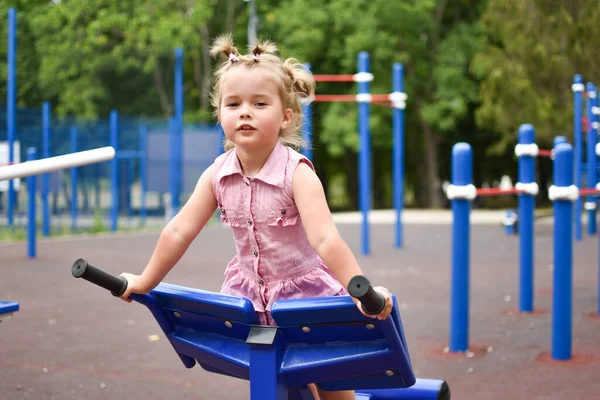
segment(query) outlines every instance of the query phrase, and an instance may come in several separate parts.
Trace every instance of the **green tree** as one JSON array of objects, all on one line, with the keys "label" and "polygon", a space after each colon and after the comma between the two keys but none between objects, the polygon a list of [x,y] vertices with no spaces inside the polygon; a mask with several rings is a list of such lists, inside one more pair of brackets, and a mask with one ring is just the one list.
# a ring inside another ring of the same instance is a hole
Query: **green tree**
[{"label": "green tree", "polygon": [[595,61],[593,44],[600,42],[600,8],[598,2],[593,0],[550,1],[530,0],[490,0],[488,8],[482,18],[487,34],[486,45],[473,61],[473,70],[482,80],[479,90],[480,105],[476,114],[478,126],[492,128],[503,133],[501,140],[489,152],[503,152],[514,143],[519,125],[523,123],[532,123],[536,128],[537,141],[547,147],[552,146],[552,138],[557,135],[572,136],[573,96],[571,89],[574,75],[579,73],[592,82],[600,77],[600,65]]},{"label": "green tree", "polygon": [[[376,78],[372,85],[372,93],[389,93],[391,89],[391,68],[394,62],[404,62],[406,75],[405,90],[409,95],[406,121],[407,143],[407,175],[421,205],[439,206],[441,198],[440,171],[448,168],[439,164],[439,147],[450,133],[454,132],[462,121],[471,117],[477,96],[477,82],[469,69],[472,56],[481,49],[482,39],[478,19],[482,11],[481,6],[474,7],[470,1],[414,1],[392,2],[381,0],[366,1],[334,0],[324,3],[314,0],[289,0],[280,2],[276,8],[267,14],[266,32],[280,43],[285,54],[291,54],[312,65],[315,73],[354,73],[356,69],[356,56],[362,50],[371,54],[371,69]],[[326,155],[335,159],[343,158],[347,166],[355,165],[358,140],[356,108],[346,104],[318,105],[315,128],[317,143],[326,147]],[[389,109],[372,107],[372,139],[374,149],[378,154],[375,170],[377,191],[390,186],[391,172],[391,114]],[[347,185],[356,206],[356,176],[352,171],[356,168],[347,168]],[[340,92],[340,85],[318,85],[321,92]],[[392,199],[388,192],[384,205],[389,205]],[[352,88],[345,88],[345,92],[353,92]]]},{"label": "green tree", "polygon": [[155,115],[170,115],[173,109],[172,94],[173,67],[174,49],[179,46],[195,49],[200,46],[201,38],[196,32],[212,15],[212,8],[208,6],[209,1],[195,0],[184,1],[160,0],[148,3],[140,0],[124,2],[113,0],[100,0],[92,3],[69,1],[47,4],[43,11],[32,17],[37,49],[42,61],[39,76],[40,87],[56,104],[56,113],[92,117],[107,114],[112,107],[124,113]]}]

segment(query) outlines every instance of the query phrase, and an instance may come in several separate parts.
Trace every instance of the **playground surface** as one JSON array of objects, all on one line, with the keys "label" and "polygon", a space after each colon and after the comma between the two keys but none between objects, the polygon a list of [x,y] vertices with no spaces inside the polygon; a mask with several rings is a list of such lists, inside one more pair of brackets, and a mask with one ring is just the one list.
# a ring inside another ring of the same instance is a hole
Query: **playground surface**
[{"label": "playground surface", "polygon": [[[449,383],[454,400],[506,399],[592,399],[600,394],[600,352],[598,306],[598,237],[587,237],[574,244],[573,359],[565,362],[552,361],[549,356],[551,344],[552,276],[552,224],[536,222],[535,257],[535,313],[527,315],[518,314],[518,236],[507,237],[499,224],[473,224],[471,232],[471,260],[470,353],[457,355],[443,352],[448,343],[451,260],[451,226],[447,224],[407,224],[405,228],[405,248],[394,249],[393,225],[372,224],[372,255],[360,256],[360,225],[339,222],[339,228],[373,284],[386,286],[397,296],[413,366],[418,377],[444,379]],[[249,382],[205,372],[197,366],[189,370],[184,367],[151,315],[142,305],[126,303],[112,297],[107,291],[71,276],[71,265],[76,258],[83,258],[111,273],[140,272],[149,258],[158,238],[157,231],[139,234],[121,234],[84,238],[66,238],[38,241],[38,259],[26,259],[26,243],[0,245],[0,300],[18,301],[21,307],[13,319],[0,323],[0,398],[4,400],[28,399],[59,400],[122,398],[133,399],[205,399],[226,400],[249,399]],[[225,266],[235,252],[230,230],[214,225],[204,230],[165,281],[180,285],[215,291],[219,291]]]}]

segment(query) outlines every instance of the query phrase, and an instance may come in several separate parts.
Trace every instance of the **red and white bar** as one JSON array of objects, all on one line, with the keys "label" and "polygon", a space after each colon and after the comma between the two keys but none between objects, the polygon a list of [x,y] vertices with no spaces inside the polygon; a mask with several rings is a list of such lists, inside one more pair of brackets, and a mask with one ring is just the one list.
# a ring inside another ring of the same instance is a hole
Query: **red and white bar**
[{"label": "red and white bar", "polygon": [[372,94],[366,93],[364,94],[355,95],[353,94],[332,94],[316,95],[313,101],[318,102],[377,102],[390,101],[389,94]]},{"label": "red and white bar", "polygon": [[331,94],[315,95],[312,101],[317,102],[366,102],[370,103],[389,102],[393,104],[405,103],[407,97],[405,93],[399,92],[395,92],[388,94],[372,94],[368,93],[352,94]]},{"label": "red and white bar", "polygon": [[28,176],[51,172],[53,171],[81,166],[110,160],[115,157],[115,151],[113,147],[108,146],[100,148],[37,160],[24,162],[16,164],[0,167],[0,181],[9,180],[17,178],[23,178]]},{"label": "red and white bar", "polygon": [[594,188],[581,188],[583,189],[579,189],[579,195],[582,196],[596,196],[600,195],[600,189]]},{"label": "red and white bar", "polygon": [[374,77],[372,73],[365,72],[355,74],[351,75],[350,74],[346,75],[331,75],[323,74],[313,75],[314,80],[317,82],[368,82],[372,81]]},{"label": "red and white bar", "polygon": [[476,193],[477,197],[496,196],[521,194],[525,193],[525,190],[521,190],[514,188],[510,189],[490,188],[477,188]]}]

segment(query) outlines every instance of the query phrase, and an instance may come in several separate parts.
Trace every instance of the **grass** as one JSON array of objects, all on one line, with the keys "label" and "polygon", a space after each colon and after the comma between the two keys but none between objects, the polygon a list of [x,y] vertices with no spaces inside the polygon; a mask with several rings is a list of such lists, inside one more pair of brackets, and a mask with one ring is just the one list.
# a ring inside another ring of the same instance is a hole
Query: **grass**
[{"label": "grass", "polygon": [[[109,227],[104,222],[101,211],[94,214],[93,224],[89,227],[85,228],[78,228],[72,229],[71,225],[55,225],[50,228],[50,237],[57,237],[74,236],[99,234],[111,232]],[[27,226],[14,226],[12,227],[0,227],[0,242],[15,242],[27,240]],[[118,228],[117,232],[134,232],[145,231],[151,229],[141,224],[137,226],[122,226]],[[37,238],[43,237],[41,223],[36,226],[36,234]]]},{"label": "grass", "polygon": [[[108,233],[112,232],[109,225],[106,224],[102,212],[95,212],[92,225],[88,227],[72,229],[70,224],[56,224],[51,227],[50,237],[55,237],[78,236]],[[5,242],[18,242],[27,240],[27,226],[20,225],[11,227],[0,226],[0,243]],[[163,226],[147,226],[141,223],[134,226],[125,226],[122,224],[118,227],[117,232],[123,233],[139,232],[160,231]],[[219,219],[217,210],[213,216],[207,223],[206,226],[210,226],[216,224]],[[43,238],[42,225],[38,224],[36,234],[38,238]]]}]

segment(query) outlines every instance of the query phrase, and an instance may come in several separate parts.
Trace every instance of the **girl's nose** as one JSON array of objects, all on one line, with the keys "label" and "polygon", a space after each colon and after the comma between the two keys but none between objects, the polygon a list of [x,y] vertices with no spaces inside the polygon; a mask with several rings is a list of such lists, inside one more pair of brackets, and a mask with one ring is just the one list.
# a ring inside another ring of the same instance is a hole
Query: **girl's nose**
[{"label": "girl's nose", "polygon": [[251,118],[251,113],[249,107],[246,105],[242,105],[240,108],[239,113],[239,117],[242,119],[247,119]]}]

